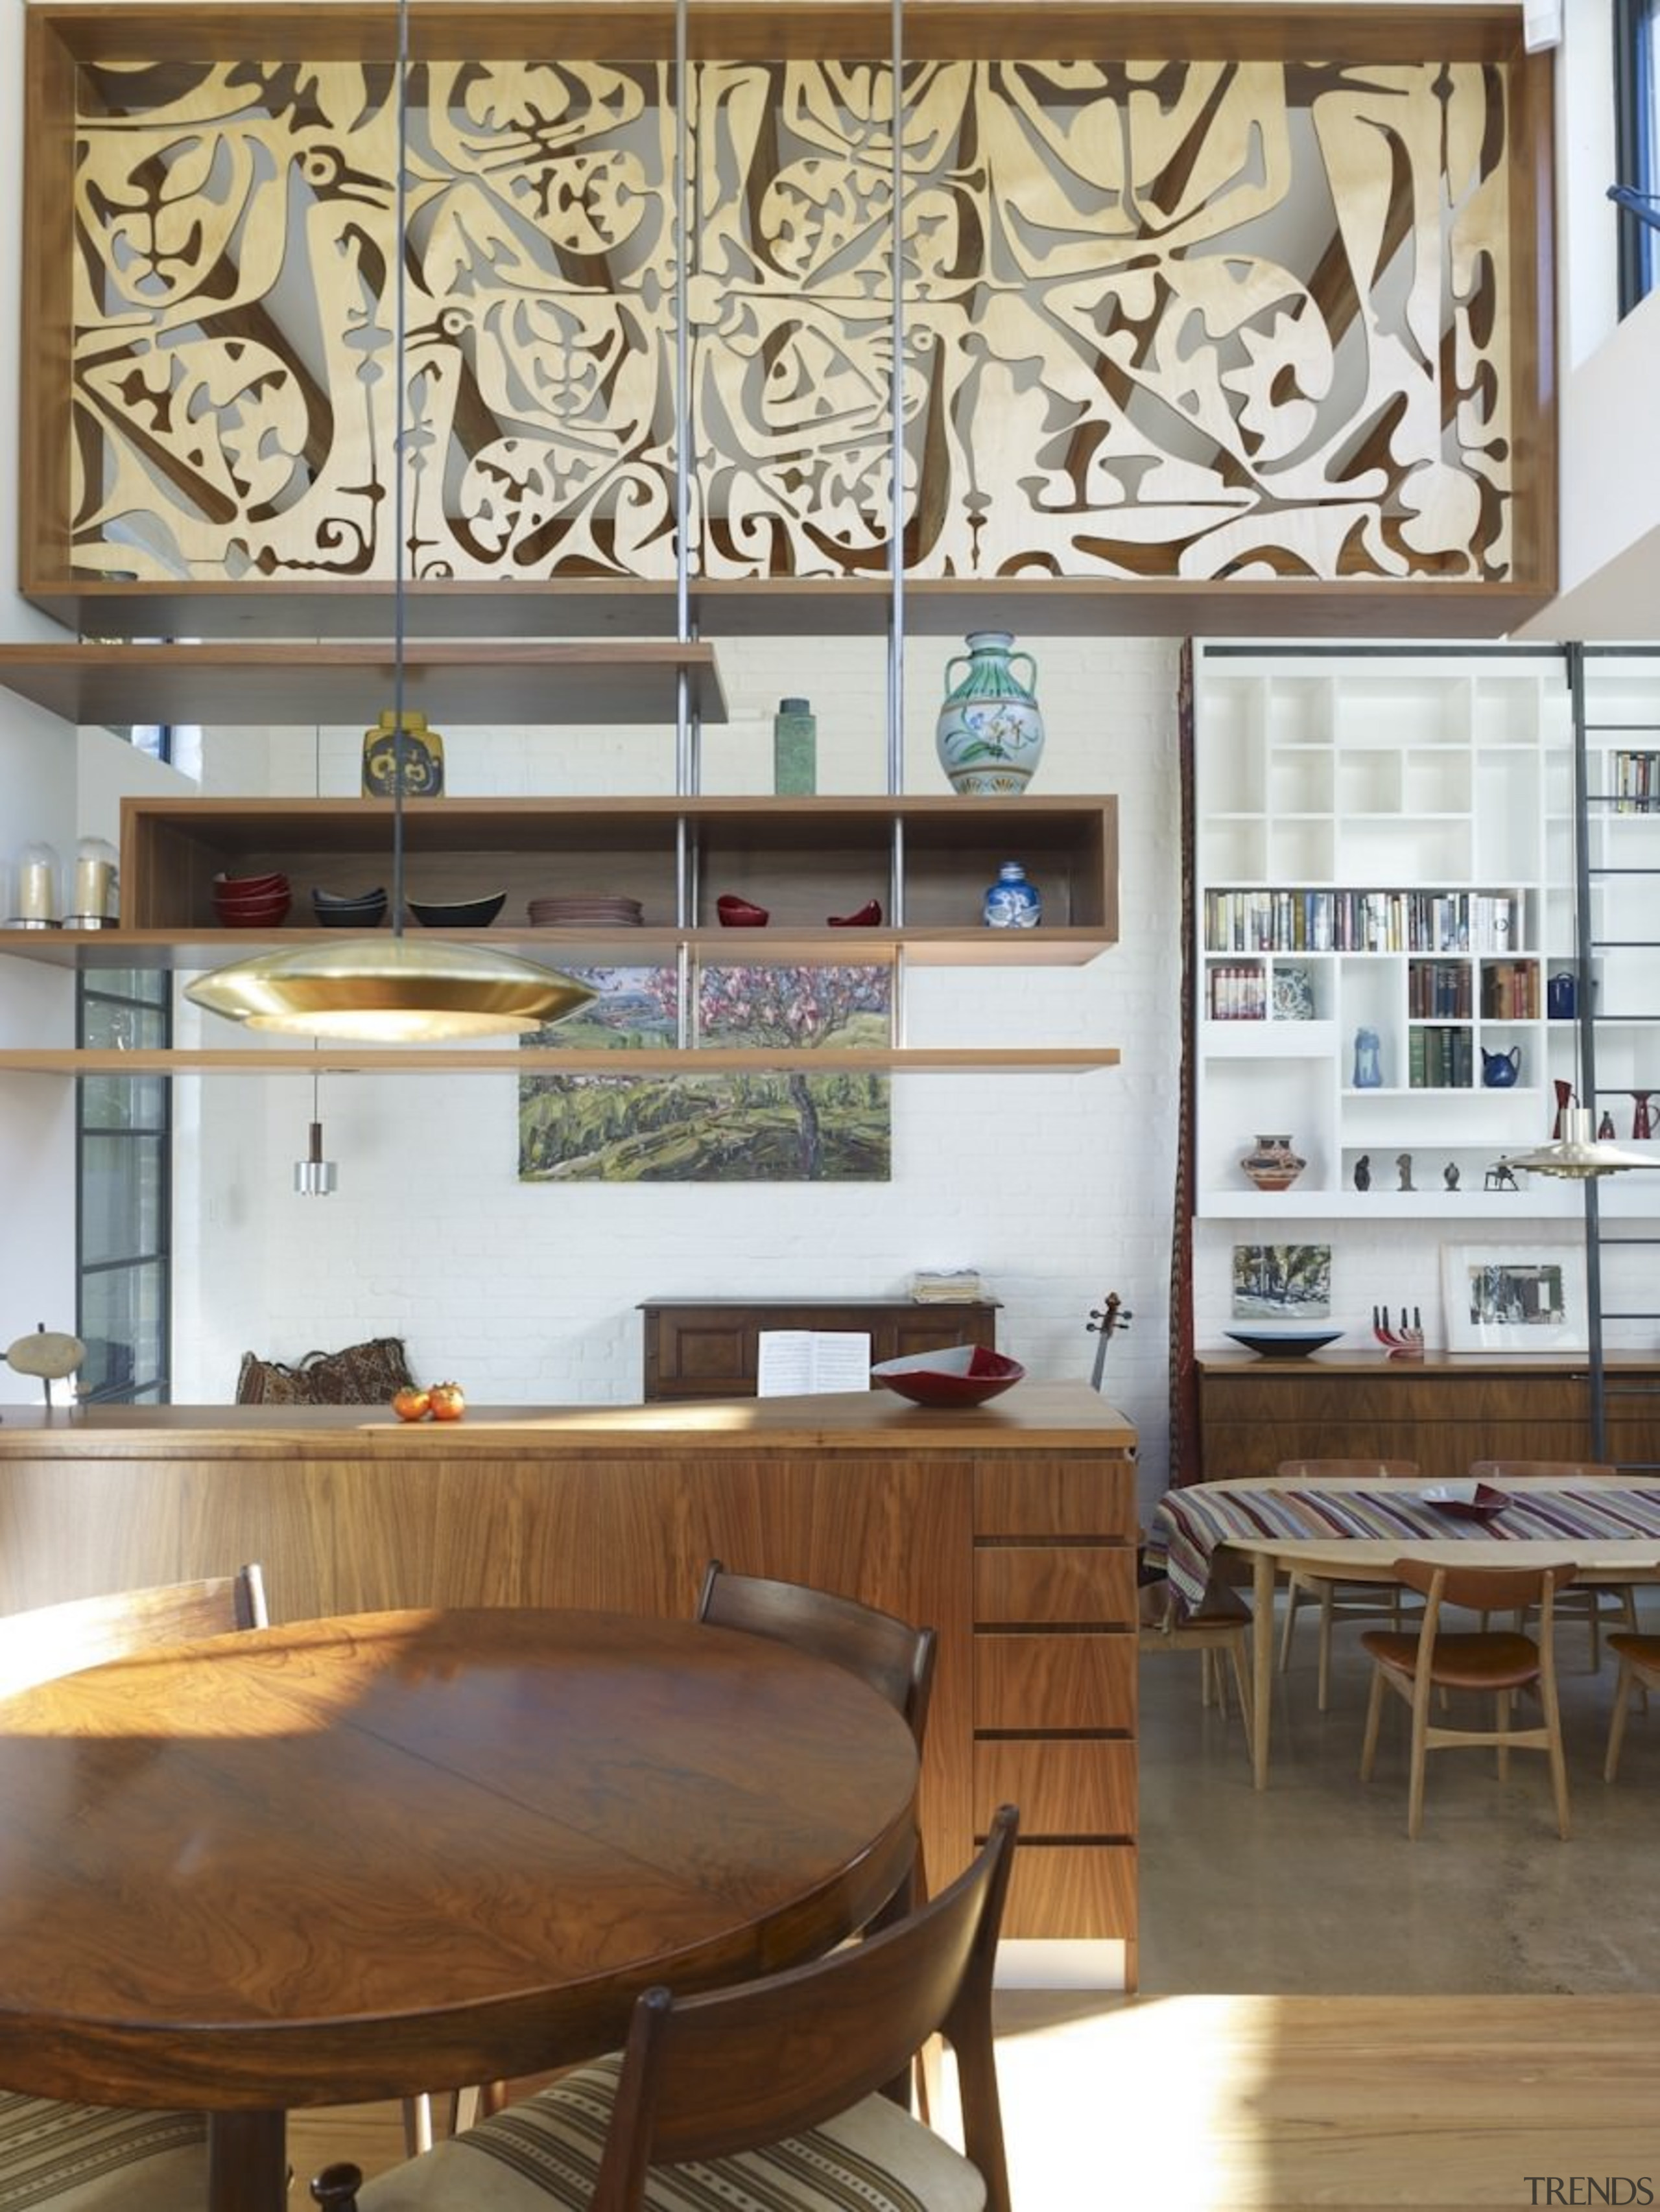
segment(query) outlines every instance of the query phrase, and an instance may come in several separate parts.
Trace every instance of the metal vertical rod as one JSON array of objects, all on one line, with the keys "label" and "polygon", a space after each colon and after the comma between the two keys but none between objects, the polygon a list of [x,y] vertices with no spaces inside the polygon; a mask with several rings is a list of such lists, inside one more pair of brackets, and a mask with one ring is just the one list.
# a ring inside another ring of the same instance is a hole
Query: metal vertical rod
[{"label": "metal vertical rod", "polygon": [[398,0],[397,18],[393,308],[394,312],[394,428],[392,447],[393,625],[393,824],[392,926],[394,939],[403,935],[404,910],[404,793],[407,746],[404,726],[406,613],[404,586],[404,547],[406,514],[404,450],[406,434],[406,275],[409,35],[408,0]]},{"label": "metal vertical rod", "polygon": [[[904,207],[903,118],[903,0],[891,0],[891,442],[890,617],[888,641],[887,788],[890,797],[898,795],[903,789],[905,601],[903,501],[904,425],[903,410],[903,355],[905,325],[903,305]],[[890,915],[896,929],[904,924],[904,823],[895,817],[891,847]]]},{"label": "metal vertical rod", "polygon": [[[696,226],[690,201],[689,0],[675,0],[673,76],[675,110],[672,205],[674,216],[675,314],[674,404],[676,539],[676,636],[684,645],[690,637],[689,580],[690,483],[690,259]],[[690,709],[689,674],[684,661],[678,671],[676,690],[675,791],[678,797],[688,796],[698,785],[701,764],[696,754]],[[695,921],[696,884],[687,820],[683,814],[676,826],[676,925],[683,930]],[[676,951],[676,1043],[684,1051],[694,1042],[692,1011],[695,975],[689,947],[683,937]]]},{"label": "metal vertical rod", "polygon": [[[1570,643],[1566,651],[1574,729],[1575,948],[1578,984],[1577,1036],[1580,1103],[1591,1111],[1593,1137],[1596,1127],[1597,1102],[1595,1027],[1594,925],[1591,900],[1589,768],[1584,644]],[[1593,1461],[1602,1462],[1608,1459],[1605,1361],[1603,1334],[1599,1177],[1590,1175],[1583,1182],[1588,1326],[1590,1410]]]}]

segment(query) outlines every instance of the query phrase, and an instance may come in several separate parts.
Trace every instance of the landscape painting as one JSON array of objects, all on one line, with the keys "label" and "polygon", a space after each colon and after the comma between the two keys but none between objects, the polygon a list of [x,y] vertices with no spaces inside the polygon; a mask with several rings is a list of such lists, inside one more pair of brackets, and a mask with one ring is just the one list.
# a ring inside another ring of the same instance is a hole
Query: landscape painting
[{"label": "landscape painting", "polygon": [[[627,1074],[629,1054],[675,1044],[679,1028],[678,975],[674,966],[570,969],[598,994],[580,1013],[523,1040],[527,1046],[614,1051],[617,1075],[538,1073],[520,1079],[519,1177],[530,1183],[584,1181],[887,1182],[891,1175],[890,1079],[876,1070],[696,1076]],[[869,1050],[891,1042],[891,969],[873,966],[754,967],[706,965],[697,974],[696,1038],[702,1044]]]},{"label": "landscape painting", "polygon": [[1329,1244],[1234,1245],[1232,1252],[1232,1316],[1237,1319],[1271,1319],[1302,1322],[1329,1318],[1331,1311],[1331,1248]]}]

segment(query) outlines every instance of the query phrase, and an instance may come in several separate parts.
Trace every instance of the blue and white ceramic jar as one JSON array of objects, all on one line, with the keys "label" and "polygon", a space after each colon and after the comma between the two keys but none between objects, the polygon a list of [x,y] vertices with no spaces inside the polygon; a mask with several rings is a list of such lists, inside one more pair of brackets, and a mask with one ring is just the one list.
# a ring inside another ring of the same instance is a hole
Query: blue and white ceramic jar
[{"label": "blue and white ceramic jar", "polygon": [[[1013,797],[1022,793],[1042,757],[1045,739],[1043,718],[1035,696],[1036,665],[1029,653],[1013,651],[1012,633],[983,631],[967,635],[968,656],[954,656],[946,669],[946,695],[936,723],[938,757],[954,790],[963,795]],[[953,671],[967,669],[953,689],[950,684]],[[1029,675],[1025,682],[1016,672],[1016,663],[1023,663]]]},{"label": "blue and white ceramic jar", "polygon": [[982,905],[985,926],[994,928],[1033,928],[1041,921],[1042,902],[1038,890],[1026,879],[1023,866],[1012,860],[1000,865],[998,881],[988,889]]}]

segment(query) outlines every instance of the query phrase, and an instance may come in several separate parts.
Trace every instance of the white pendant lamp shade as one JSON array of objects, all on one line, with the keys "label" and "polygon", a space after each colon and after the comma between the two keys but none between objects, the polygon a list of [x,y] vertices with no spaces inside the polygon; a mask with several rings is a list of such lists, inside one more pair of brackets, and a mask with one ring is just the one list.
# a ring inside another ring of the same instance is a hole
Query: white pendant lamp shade
[{"label": "white pendant lamp shade", "polygon": [[1654,1169],[1660,1159],[1593,1136],[1591,1109],[1573,1106],[1564,1110],[1561,1138],[1545,1144],[1528,1154],[1510,1157],[1504,1164],[1531,1172],[1581,1180],[1633,1169]]},{"label": "white pendant lamp shade", "polygon": [[185,987],[185,995],[204,1009],[259,1030],[392,1045],[526,1033],[575,1012],[594,997],[593,990],[574,978],[508,954],[460,944],[415,941],[398,936],[365,936],[265,955],[199,977]]}]

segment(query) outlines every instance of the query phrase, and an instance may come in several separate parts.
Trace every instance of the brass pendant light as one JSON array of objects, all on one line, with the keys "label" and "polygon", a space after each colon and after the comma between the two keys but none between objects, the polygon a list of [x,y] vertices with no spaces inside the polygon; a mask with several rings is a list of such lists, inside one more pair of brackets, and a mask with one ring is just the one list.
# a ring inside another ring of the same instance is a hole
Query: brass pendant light
[{"label": "brass pendant light", "polygon": [[1582,1181],[1628,1170],[1654,1169],[1660,1160],[1593,1136],[1591,1109],[1576,1106],[1563,1109],[1561,1136],[1526,1154],[1508,1158],[1500,1164],[1511,1168]]},{"label": "brass pendant light", "polygon": [[185,996],[206,1010],[258,1030],[391,1045],[523,1034],[560,1020],[593,1000],[595,992],[575,978],[510,954],[452,942],[414,941],[404,938],[404,839],[405,723],[404,443],[406,435],[405,321],[409,86],[408,0],[398,0],[397,137],[393,267],[395,419],[392,453],[394,783],[391,934],[351,937],[258,956],[199,977],[185,986]]}]

